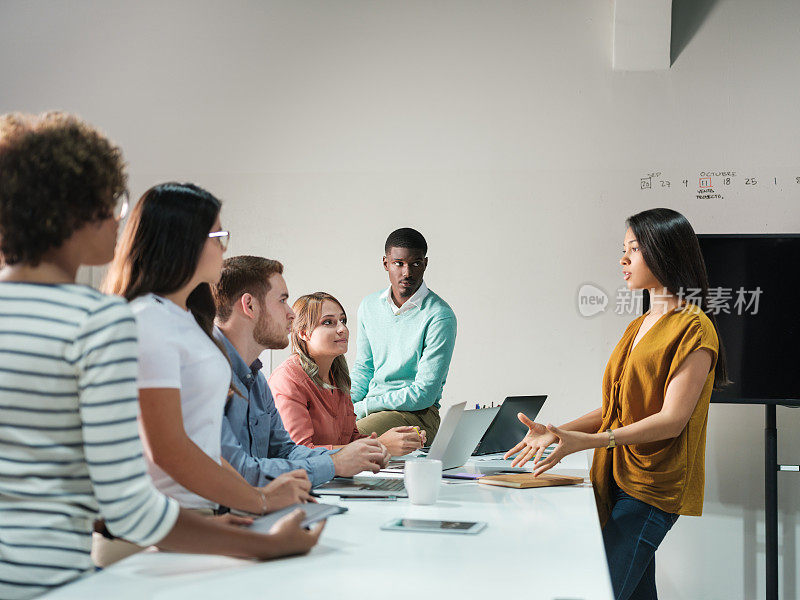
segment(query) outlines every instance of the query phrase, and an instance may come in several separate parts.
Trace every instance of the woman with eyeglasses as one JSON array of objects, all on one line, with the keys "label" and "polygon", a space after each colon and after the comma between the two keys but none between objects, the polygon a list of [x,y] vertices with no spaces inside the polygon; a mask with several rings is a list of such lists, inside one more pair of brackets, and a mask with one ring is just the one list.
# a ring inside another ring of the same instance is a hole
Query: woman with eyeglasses
[{"label": "woman with eyeglasses", "polygon": [[178,503],[158,492],[147,475],[137,425],[137,330],[130,307],[123,300],[74,283],[79,265],[105,265],[113,256],[119,218],[124,216],[126,178],[121,151],[93,127],[68,114],[50,113],[39,115],[8,114],[0,116],[0,256],[0,376],[0,599],[34,598],[93,570],[91,550],[93,521],[102,516],[110,533],[143,545],[155,544],[166,550],[264,558],[304,552],[314,545],[320,533],[301,529],[302,512],[283,521],[267,536],[231,525],[248,521],[234,518],[205,518],[179,508]]},{"label": "woman with eyeglasses", "polygon": [[[128,299],[136,319],[139,339],[138,372],[140,427],[148,461],[148,471],[158,489],[184,506],[210,515],[221,506],[261,515],[295,503],[309,501],[310,482],[302,469],[284,474],[262,489],[250,486],[221,456],[221,433],[223,413],[231,382],[231,366],[212,334],[215,307],[210,286],[218,282],[230,233],[221,229],[219,200],[207,191],[192,184],[164,183],[147,190],[134,208],[122,234],[115,257],[106,280],[105,290]],[[117,552],[137,551],[98,539],[95,561],[101,566],[115,559]]]}]

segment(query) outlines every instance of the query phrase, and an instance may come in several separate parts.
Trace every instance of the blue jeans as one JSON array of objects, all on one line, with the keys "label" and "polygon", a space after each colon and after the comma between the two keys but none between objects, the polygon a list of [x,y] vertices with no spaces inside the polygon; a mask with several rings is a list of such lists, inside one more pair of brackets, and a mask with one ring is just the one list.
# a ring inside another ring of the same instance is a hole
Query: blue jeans
[{"label": "blue jeans", "polygon": [[658,600],[655,582],[655,551],[678,518],[677,514],[668,513],[632,497],[614,485],[613,487],[614,505],[611,515],[603,530],[603,538],[609,566],[613,590],[616,600]]}]

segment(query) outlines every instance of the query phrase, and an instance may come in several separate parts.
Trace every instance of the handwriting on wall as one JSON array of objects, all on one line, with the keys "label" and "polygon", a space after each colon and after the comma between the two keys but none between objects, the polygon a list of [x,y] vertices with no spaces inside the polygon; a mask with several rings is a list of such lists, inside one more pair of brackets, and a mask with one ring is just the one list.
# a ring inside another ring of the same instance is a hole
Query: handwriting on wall
[{"label": "handwriting on wall", "polygon": [[708,171],[699,171],[691,176],[655,171],[651,172],[640,178],[639,185],[641,191],[653,193],[655,191],[677,190],[686,191],[698,200],[724,200],[726,196],[737,195],[742,192],[767,189],[777,191],[789,191],[800,194],[800,168],[797,174],[770,174],[766,176],[762,174],[732,170]]}]

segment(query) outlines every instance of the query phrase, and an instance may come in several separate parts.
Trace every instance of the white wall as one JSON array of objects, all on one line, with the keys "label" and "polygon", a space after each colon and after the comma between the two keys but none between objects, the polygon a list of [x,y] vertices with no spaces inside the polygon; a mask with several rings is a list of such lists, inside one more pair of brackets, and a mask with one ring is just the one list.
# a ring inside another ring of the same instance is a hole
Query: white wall
[{"label": "white wall", "polygon": [[[684,212],[699,232],[784,232],[799,231],[800,121],[797,117],[800,4],[794,0],[680,1],[679,54],[668,72],[616,73],[611,71],[612,2],[595,0],[183,2],[4,2],[0,7],[0,111],[60,108],[78,113],[106,129],[127,153],[133,195],[164,179],[194,180],[224,199],[223,224],[233,232],[231,253],[258,253],[283,260],[292,295],[325,289],[340,298],[353,318],[361,296],[387,285],[380,263],[384,237],[397,226],[420,228],[430,242],[428,284],[452,304],[459,318],[458,342],[443,401],[491,402],[511,394],[548,393],[543,419],[560,421],[598,406],[600,378],[608,356],[629,318],[608,312],[585,320],[576,309],[577,287],[589,281],[612,293],[620,285],[618,258],[627,215],[661,204]],[[658,553],[661,596],[669,600],[763,598],[763,415],[759,408],[714,406],[709,425],[705,516],[680,519]],[[795,474],[780,474],[783,598],[798,596],[797,510],[800,482]],[[697,201],[694,188],[679,185],[707,170],[739,173],[724,200]],[[800,463],[799,412],[779,409],[779,461]],[[640,178],[661,171],[672,187],[640,191]],[[744,187],[744,177],[759,177],[759,187]]]}]

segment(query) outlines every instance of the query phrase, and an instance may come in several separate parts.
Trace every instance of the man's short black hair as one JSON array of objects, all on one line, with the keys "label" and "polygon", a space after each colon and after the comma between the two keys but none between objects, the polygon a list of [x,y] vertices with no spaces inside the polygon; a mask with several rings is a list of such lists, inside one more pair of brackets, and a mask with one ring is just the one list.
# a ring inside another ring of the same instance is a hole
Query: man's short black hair
[{"label": "man's short black hair", "polygon": [[392,232],[388,237],[385,244],[385,253],[388,255],[390,248],[396,247],[417,250],[421,250],[425,256],[428,248],[424,236],[419,232],[411,228],[401,228]]}]

